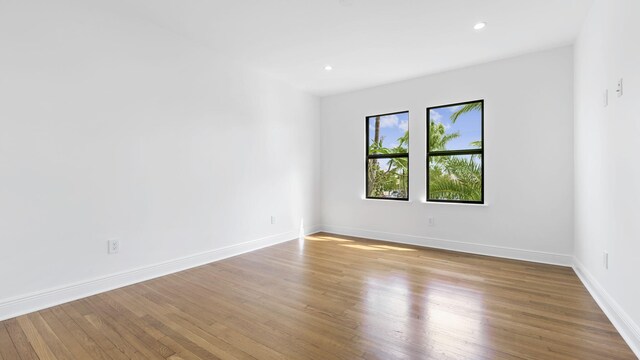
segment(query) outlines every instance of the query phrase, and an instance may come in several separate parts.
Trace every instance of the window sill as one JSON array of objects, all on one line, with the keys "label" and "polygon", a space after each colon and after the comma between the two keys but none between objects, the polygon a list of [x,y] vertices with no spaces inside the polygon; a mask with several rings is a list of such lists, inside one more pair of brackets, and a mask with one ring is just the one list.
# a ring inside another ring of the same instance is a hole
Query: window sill
[{"label": "window sill", "polygon": [[437,205],[462,206],[483,207],[487,207],[490,206],[486,203],[482,204],[472,203],[467,203],[447,202],[427,201],[422,200],[423,205],[424,204],[430,205],[434,204]]},{"label": "window sill", "polygon": [[366,198],[362,198],[362,200],[376,202],[395,203],[402,203],[406,204],[408,203],[412,203],[412,200],[407,200],[387,199],[378,199],[368,198],[364,197]]}]

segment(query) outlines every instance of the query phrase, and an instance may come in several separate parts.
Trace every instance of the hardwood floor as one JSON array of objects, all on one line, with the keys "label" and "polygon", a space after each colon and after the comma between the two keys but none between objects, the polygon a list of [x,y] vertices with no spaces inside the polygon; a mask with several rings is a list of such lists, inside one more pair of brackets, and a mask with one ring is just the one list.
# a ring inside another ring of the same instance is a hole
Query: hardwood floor
[{"label": "hardwood floor", "polygon": [[570,268],[494,258],[324,234],[308,236],[304,243],[293,241],[5,321],[0,323],[0,359],[349,359],[632,359],[636,358]]}]

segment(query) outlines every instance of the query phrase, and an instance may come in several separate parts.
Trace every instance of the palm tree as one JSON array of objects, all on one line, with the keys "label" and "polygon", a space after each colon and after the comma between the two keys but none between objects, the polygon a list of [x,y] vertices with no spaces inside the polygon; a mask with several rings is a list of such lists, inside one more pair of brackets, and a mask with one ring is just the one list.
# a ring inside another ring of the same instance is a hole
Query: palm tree
[{"label": "palm tree", "polygon": [[[429,199],[436,199],[478,201],[482,199],[482,159],[477,155],[443,155],[431,157],[429,165]],[[448,142],[460,136],[458,132],[447,135],[444,125],[430,121],[429,143],[430,151],[445,150]],[[482,104],[478,102],[465,105],[450,116],[451,123],[455,123],[462,114],[481,110]],[[476,148],[482,147],[481,141],[474,141],[469,145]]]},{"label": "palm tree", "polygon": [[[408,158],[388,158],[386,169],[382,169],[378,160],[370,160],[369,169],[367,176],[369,184],[369,193],[373,196],[384,196],[385,192],[397,190],[406,195],[408,188]],[[377,120],[374,135],[374,139],[369,148],[370,154],[391,154],[408,153],[409,134],[407,130],[401,137],[397,139],[397,144],[392,148],[383,147],[384,137],[379,137],[378,130]]]},{"label": "palm tree", "polygon": [[431,162],[430,167],[429,198],[434,199],[461,200],[472,201],[478,201],[482,198],[481,175],[482,171],[480,162],[475,161],[471,156],[465,157],[443,156],[436,162]]},{"label": "palm tree", "polygon": [[[367,180],[373,196],[379,196],[382,190],[376,185],[380,182],[376,180],[379,173],[379,166],[377,161],[374,161],[369,167],[369,171],[367,175]],[[372,154],[376,154],[378,149],[382,148],[382,142],[379,135],[380,133],[380,116],[376,116],[375,121],[374,134],[374,138],[372,144],[368,146],[370,147],[368,151]]]},{"label": "palm tree", "polygon": [[[396,184],[395,188],[400,190],[403,196],[407,194],[408,190],[408,158],[392,158],[389,162],[389,171],[393,170],[397,177],[398,184]],[[407,129],[402,137],[398,138],[398,145],[391,150],[395,153],[408,153],[409,133]]]},{"label": "palm tree", "polygon": [[459,117],[463,114],[474,111],[478,111],[482,110],[482,103],[480,102],[475,102],[473,103],[469,103],[464,105],[458,110],[451,115],[450,119],[452,123],[455,123]]},{"label": "palm tree", "polygon": [[460,136],[459,132],[452,133],[450,134],[446,134],[446,130],[443,124],[439,123],[435,123],[433,120],[430,122],[429,137],[429,151],[435,151],[446,150],[446,144],[450,141]]}]

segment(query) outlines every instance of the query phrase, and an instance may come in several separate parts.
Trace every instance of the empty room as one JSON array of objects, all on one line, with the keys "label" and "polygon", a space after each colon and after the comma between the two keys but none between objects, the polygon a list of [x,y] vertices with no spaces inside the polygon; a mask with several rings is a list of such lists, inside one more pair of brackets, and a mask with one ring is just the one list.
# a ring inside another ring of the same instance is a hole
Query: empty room
[{"label": "empty room", "polygon": [[0,0],[0,360],[243,359],[383,360],[402,359],[637,359],[640,355],[640,205],[640,0]]}]

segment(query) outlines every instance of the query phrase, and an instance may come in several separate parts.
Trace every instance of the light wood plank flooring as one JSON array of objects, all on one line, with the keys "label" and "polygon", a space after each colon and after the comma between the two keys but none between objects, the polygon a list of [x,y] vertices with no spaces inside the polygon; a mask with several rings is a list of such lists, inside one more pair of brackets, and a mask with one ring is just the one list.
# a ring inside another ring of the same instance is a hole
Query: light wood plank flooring
[{"label": "light wood plank flooring", "polygon": [[304,243],[293,241],[5,321],[0,323],[0,359],[323,359],[636,359],[633,354],[570,268],[516,261],[372,241],[328,234],[308,236]]}]

